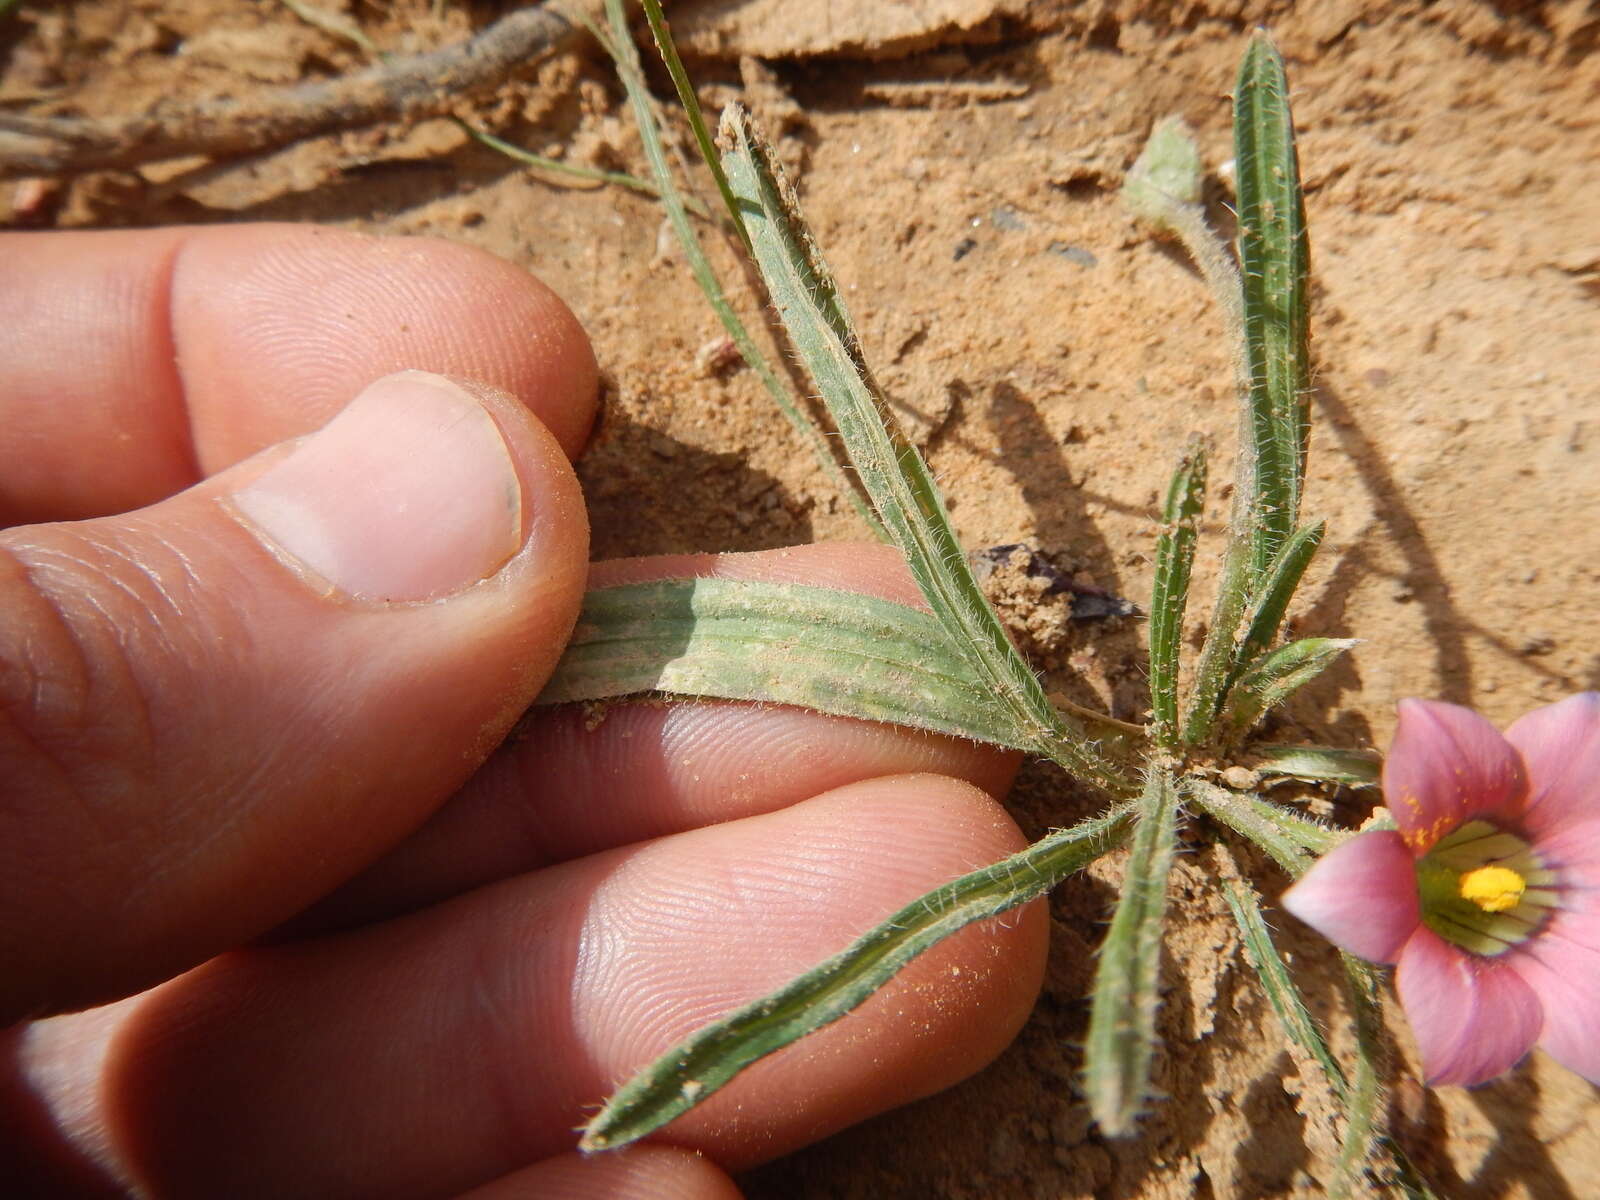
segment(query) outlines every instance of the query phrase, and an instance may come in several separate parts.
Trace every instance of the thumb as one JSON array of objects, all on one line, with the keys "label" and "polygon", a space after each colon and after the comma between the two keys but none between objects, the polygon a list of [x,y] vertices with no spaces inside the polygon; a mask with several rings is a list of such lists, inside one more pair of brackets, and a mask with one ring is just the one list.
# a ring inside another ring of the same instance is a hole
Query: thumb
[{"label": "thumb", "polygon": [[153,507],[111,518],[16,528],[0,535],[0,1024],[130,993],[249,939],[294,913],[393,844],[461,784],[502,738],[548,677],[575,619],[585,579],[587,528],[577,483],[555,440],[520,403],[416,371],[376,381],[317,434],[270,450]]}]

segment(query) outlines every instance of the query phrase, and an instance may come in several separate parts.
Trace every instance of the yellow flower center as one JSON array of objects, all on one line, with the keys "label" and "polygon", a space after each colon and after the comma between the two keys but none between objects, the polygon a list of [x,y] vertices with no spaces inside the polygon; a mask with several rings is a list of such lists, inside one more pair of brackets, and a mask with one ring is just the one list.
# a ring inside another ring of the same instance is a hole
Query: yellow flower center
[{"label": "yellow flower center", "polygon": [[1492,957],[1505,953],[1537,933],[1561,903],[1561,881],[1557,872],[1544,864],[1529,842],[1482,819],[1471,820],[1451,831],[1416,862],[1421,919],[1435,934],[1477,956]]},{"label": "yellow flower center", "polygon": [[1489,913],[1499,913],[1513,909],[1519,904],[1527,887],[1526,880],[1516,871],[1503,866],[1486,865],[1462,874],[1459,879],[1459,895]]}]

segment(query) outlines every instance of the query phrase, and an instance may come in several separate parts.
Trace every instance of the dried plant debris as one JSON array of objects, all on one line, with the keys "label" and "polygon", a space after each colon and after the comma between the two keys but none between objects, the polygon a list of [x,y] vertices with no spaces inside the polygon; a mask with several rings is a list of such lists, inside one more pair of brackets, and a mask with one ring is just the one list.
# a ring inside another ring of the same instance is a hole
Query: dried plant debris
[{"label": "dried plant debris", "polygon": [[186,156],[220,157],[269,150],[303,138],[394,120],[412,120],[449,112],[465,98],[490,90],[575,35],[575,28],[554,11],[541,7],[515,11],[464,42],[411,56],[393,57],[355,74],[265,91],[239,99],[219,99],[188,106],[109,118],[28,115],[0,111],[0,180],[134,166]]}]

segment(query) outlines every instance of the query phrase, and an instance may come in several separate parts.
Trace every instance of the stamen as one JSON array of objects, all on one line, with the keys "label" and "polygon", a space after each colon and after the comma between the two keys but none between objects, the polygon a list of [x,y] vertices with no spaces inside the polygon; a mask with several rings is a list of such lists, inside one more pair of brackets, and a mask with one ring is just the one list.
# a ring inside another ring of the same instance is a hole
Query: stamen
[{"label": "stamen", "polygon": [[1466,872],[1459,878],[1459,895],[1489,913],[1505,912],[1514,908],[1520,903],[1527,886],[1525,879],[1515,871],[1503,866],[1488,865]]}]

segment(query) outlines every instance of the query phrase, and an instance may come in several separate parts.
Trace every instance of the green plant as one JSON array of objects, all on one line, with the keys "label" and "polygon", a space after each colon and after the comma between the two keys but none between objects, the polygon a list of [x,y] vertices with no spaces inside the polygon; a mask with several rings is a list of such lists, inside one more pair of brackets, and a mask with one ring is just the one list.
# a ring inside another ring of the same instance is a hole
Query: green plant
[{"label": "green plant", "polygon": [[[1264,33],[1252,37],[1236,79],[1234,135],[1238,168],[1239,266],[1204,222],[1197,149],[1181,124],[1163,123],[1128,176],[1126,202],[1148,223],[1183,240],[1220,301],[1238,364],[1241,441],[1221,582],[1189,688],[1180,689],[1184,618],[1207,477],[1207,447],[1191,441],[1166,490],[1150,611],[1151,722],[1140,734],[1098,714],[1058,711],[982,596],[925,462],[900,430],[866,363],[843,298],[753,117],[734,104],[721,116],[718,153],[655,0],[644,0],[646,16],[724,205],[726,226],[750,253],[789,343],[809,374],[859,489],[863,518],[902,551],[933,615],[820,588],[699,580],[609,588],[591,593],[572,644],[541,704],[651,692],[775,701],[951,732],[1044,756],[1106,795],[1103,812],[927,894],[812,971],[690,1037],[630,1080],[589,1124],[581,1144],[591,1151],[627,1145],[697,1105],[751,1063],[851,1011],[916,954],[965,925],[1027,902],[1110,850],[1130,846],[1125,883],[1097,966],[1083,1083],[1092,1114],[1108,1136],[1129,1133],[1148,1097],[1167,880],[1183,809],[1212,818],[1212,828],[1257,845],[1293,877],[1346,836],[1252,790],[1218,781],[1274,776],[1371,783],[1371,759],[1335,748],[1250,746],[1247,736],[1263,715],[1322,671],[1353,643],[1321,637],[1279,643],[1284,616],[1323,533],[1299,515],[1308,441],[1308,243],[1283,63]],[[1345,961],[1358,1044],[1348,1068],[1334,1058],[1272,942],[1250,883],[1221,884],[1252,964],[1286,1034],[1320,1065],[1347,1116],[1336,1193],[1362,1187],[1363,1175],[1423,1196],[1427,1188],[1381,1134],[1377,1005],[1372,974],[1353,958]],[[838,474],[827,439],[766,362],[724,298],[671,171],[620,0],[607,0],[609,31],[593,31],[612,55],[631,101],[658,192],[701,285],[741,351],[818,456]]]}]

